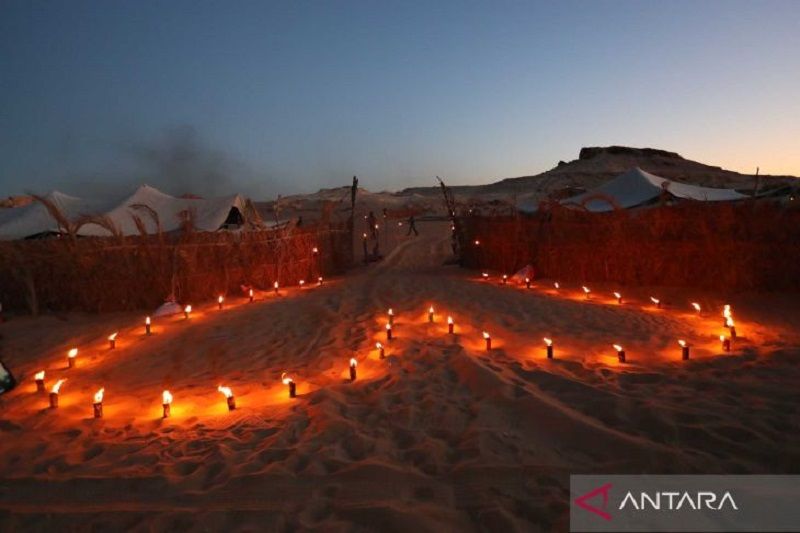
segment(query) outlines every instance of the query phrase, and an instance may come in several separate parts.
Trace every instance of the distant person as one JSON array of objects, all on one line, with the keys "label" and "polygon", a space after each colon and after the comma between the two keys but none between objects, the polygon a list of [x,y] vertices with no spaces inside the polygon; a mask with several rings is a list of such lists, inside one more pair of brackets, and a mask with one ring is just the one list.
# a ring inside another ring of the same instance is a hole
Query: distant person
[{"label": "distant person", "polygon": [[419,234],[416,228],[415,222],[415,218],[412,214],[408,219],[408,224],[409,228],[408,229],[407,236],[411,235],[412,231],[413,231],[414,235],[418,237]]},{"label": "distant person", "polygon": [[373,211],[370,211],[368,217],[368,223],[370,231],[373,239],[377,238],[377,220],[375,215]]}]

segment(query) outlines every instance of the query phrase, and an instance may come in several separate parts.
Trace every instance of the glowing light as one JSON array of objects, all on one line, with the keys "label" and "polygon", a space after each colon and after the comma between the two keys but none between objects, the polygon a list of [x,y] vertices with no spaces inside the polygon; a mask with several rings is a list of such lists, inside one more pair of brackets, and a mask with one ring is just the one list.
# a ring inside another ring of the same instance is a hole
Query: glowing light
[{"label": "glowing light", "polygon": [[546,337],[542,339],[544,340],[544,341],[547,346],[552,346],[553,341],[552,340],[552,339]]},{"label": "glowing light", "polygon": [[221,393],[227,398],[233,397],[233,393],[230,387],[218,386],[217,390]]},{"label": "glowing light", "polygon": [[281,380],[284,385],[288,385],[293,382],[293,380],[286,372],[282,373]]},{"label": "glowing light", "polygon": [[454,324],[454,320],[453,320],[452,316],[448,316],[447,319],[447,323],[450,324]]},{"label": "glowing light", "polygon": [[147,316],[145,320],[145,324],[149,326],[150,324],[151,326],[151,320],[150,316]]},{"label": "glowing light", "polygon": [[42,371],[37,372],[34,376],[35,380],[38,381],[43,381],[45,377],[45,371],[42,370]]},{"label": "glowing light", "polygon": [[104,394],[104,388],[101,388],[95,393],[94,398],[94,404],[98,404],[103,402]]},{"label": "glowing light", "polygon": [[687,345],[685,341],[683,340],[678,340],[678,344],[682,347],[686,347]]},{"label": "glowing light", "polygon": [[67,379],[59,379],[54,385],[51,390],[52,395],[53,394],[59,394],[60,390],[61,387],[66,380]]},{"label": "glowing light", "polygon": [[315,255],[316,254],[318,253],[318,249],[317,247],[313,247],[312,251]]},{"label": "glowing light", "polygon": [[482,334],[484,339],[489,339],[491,338],[489,333],[485,331]]},{"label": "glowing light", "polygon": [[621,346],[617,344],[613,344],[614,349],[618,352],[622,351],[623,350],[622,346]]},{"label": "glowing light", "polygon": [[554,287],[557,291],[560,287],[560,286],[559,282],[554,282]]},{"label": "glowing light", "polygon": [[115,332],[108,336],[108,340],[110,341],[114,341],[116,338],[118,334],[118,332]]},{"label": "glowing light", "polygon": [[650,299],[656,306],[659,306],[660,304],[660,300],[657,298],[651,296]]},{"label": "glowing light", "polygon": [[300,281],[299,279],[299,287],[302,288],[304,287],[305,281],[301,279]]},{"label": "glowing light", "polygon": [[73,348],[68,351],[68,357],[74,359],[78,354],[78,350],[77,348]]},{"label": "glowing light", "polygon": [[170,392],[169,390],[164,390],[162,393],[162,404],[165,405],[170,405],[173,401],[173,396]]},{"label": "glowing light", "polygon": [[692,302],[691,304],[694,309],[699,313],[701,311],[701,307],[699,303],[695,302]]},{"label": "glowing light", "polygon": [[480,245],[480,240],[477,240],[477,238],[474,242],[475,245],[478,246]]},{"label": "glowing light", "polygon": [[349,363],[350,365],[350,367],[356,367],[358,363],[357,364],[357,360],[355,358],[351,358]]}]

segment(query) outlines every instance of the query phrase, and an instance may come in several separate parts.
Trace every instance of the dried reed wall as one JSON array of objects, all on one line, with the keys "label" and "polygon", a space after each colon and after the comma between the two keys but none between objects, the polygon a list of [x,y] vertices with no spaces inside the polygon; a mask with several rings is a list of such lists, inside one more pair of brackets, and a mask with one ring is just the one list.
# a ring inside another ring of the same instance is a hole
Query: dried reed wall
[{"label": "dried reed wall", "polygon": [[617,210],[607,213],[592,213],[555,206],[547,207],[533,216],[481,217],[471,216],[459,218],[459,238],[462,265],[469,267],[512,273],[529,263],[535,267],[536,276],[576,281],[599,281],[630,285],[655,285],[700,287],[731,290],[800,290],[800,210],[786,208],[774,203],[725,203],[715,204],[688,202],[676,205],[637,210]]},{"label": "dried reed wall", "polygon": [[270,289],[276,279],[282,286],[296,285],[301,278],[310,283],[318,277],[342,272],[352,261],[351,235],[345,224],[234,233],[228,232],[201,233],[189,232],[172,235],[158,235],[117,238],[72,238],[68,237],[0,243],[0,299],[6,308],[33,312],[79,310],[94,312],[154,308],[172,294],[179,302],[198,302],[215,298],[218,294],[242,295],[241,285],[250,285],[258,289]]}]

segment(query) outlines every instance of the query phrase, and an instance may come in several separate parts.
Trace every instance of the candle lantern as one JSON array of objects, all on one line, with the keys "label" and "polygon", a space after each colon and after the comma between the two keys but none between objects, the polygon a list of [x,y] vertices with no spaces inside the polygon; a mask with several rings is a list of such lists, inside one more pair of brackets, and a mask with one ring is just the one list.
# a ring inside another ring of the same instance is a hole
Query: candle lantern
[{"label": "candle lantern", "polygon": [[162,394],[162,408],[163,406],[162,418],[166,419],[170,417],[171,413],[171,404],[173,400],[173,396],[168,390],[164,390]]},{"label": "candle lantern", "polygon": [[235,397],[234,396],[231,389],[228,387],[218,386],[218,391],[223,394],[226,398],[227,406],[229,411],[232,411],[236,409]]},{"label": "candle lantern", "polygon": [[376,348],[379,352],[379,356],[381,360],[385,358],[385,350],[383,345],[379,342],[376,343]]},{"label": "candle lantern", "polygon": [[434,321],[434,310],[433,306],[430,306],[428,310],[428,319],[429,323],[433,323]]},{"label": "candle lantern", "polygon": [[529,289],[531,288],[531,281],[529,277],[526,277],[525,280],[526,288]]},{"label": "candle lantern", "polygon": [[650,300],[655,304],[656,308],[660,309],[661,308],[661,304],[660,299],[650,296]]},{"label": "candle lantern", "polygon": [[621,293],[617,292],[613,292],[614,296],[616,299],[618,304],[622,304],[622,297]]},{"label": "candle lantern", "polygon": [[34,376],[37,389],[37,392],[45,392],[45,385],[44,381],[45,377],[45,371],[44,370],[37,372]]},{"label": "candle lantern", "polygon": [[189,319],[190,315],[190,314],[192,311],[192,306],[190,305],[186,305],[184,309],[184,313],[185,319]]},{"label": "candle lantern", "polygon": [[386,333],[386,339],[387,341],[391,341],[393,337],[392,336],[392,327],[391,323],[387,323],[385,327]]},{"label": "candle lantern", "polygon": [[590,298],[590,292],[591,292],[589,288],[585,286],[582,286],[582,290],[583,290],[585,295],[585,299],[589,300]]},{"label": "candle lantern", "polygon": [[626,357],[625,352],[622,346],[616,344],[612,345],[617,352],[619,362],[623,363],[626,362]]},{"label": "candle lantern", "polygon": [[389,308],[388,313],[388,323],[391,325],[393,325],[394,315],[393,309],[391,308]]},{"label": "candle lantern", "polygon": [[447,317],[448,329],[448,333],[453,335],[454,331],[454,321],[451,315]]},{"label": "candle lantern", "polygon": [[76,358],[78,354],[78,350],[77,348],[73,348],[68,351],[67,357],[68,363],[68,368],[72,368],[75,367],[76,363]]},{"label": "candle lantern", "polygon": [[351,358],[349,364],[350,379],[351,381],[355,381],[357,377],[357,361],[355,358]]},{"label": "candle lantern", "polygon": [[491,338],[489,333],[485,331],[483,333],[483,337],[485,341],[485,345],[486,351],[490,351],[492,349]]},{"label": "candle lantern", "polygon": [[49,397],[50,408],[57,408],[58,406],[59,395],[60,389],[62,385],[67,379],[59,379],[52,388]]},{"label": "candle lantern", "polygon": [[732,340],[736,340],[737,336],[735,325],[733,319],[730,317],[728,317],[726,322],[726,326],[729,330],[730,336]]},{"label": "candle lantern", "polygon": [[546,338],[542,339],[544,340],[546,347],[546,355],[548,359],[552,359],[553,357],[553,343],[552,339],[544,337]]},{"label": "candle lantern", "polygon": [[222,311],[223,307],[224,298],[221,294],[219,297],[218,295],[218,309]]},{"label": "candle lantern", "polygon": [[288,376],[288,373],[283,373],[281,379],[283,383],[288,386],[289,398],[296,398],[296,385],[292,378]]},{"label": "candle lantern", "polygon": [[722,346],[723,351],[726,352],[730,352],[731,350],[731,339],[727,337],[723,334],[724,335],[720,335],[720,339]]},{"label": "candle lantern", "polygon": [[94,396],[93,407],[94,418],[103,418],[103,406],[104,388],[102,388],[96,392]]},{"label": "candle lantern", "polygon": [[276,293],[276,296],[279,292],[279,283],[278,281],[274,281],[273,286],[275,295]]},{"label": "candle lantern", "polygon": [[249,303],[253,303],[254,301],[254,291],[251,287],[248,292],[249,302]]},{"label": "candle lantern", "polygon": [[688,360],[690,356],[690,348],[688,344],[683,340],[679,340],[678,343],[681,347],[682,355],[682,360]]},{"label": "candle lantern", "polygon": [[145,331],[147,336],[151,336],[151,318],[147,315],[145,322]]},{"label": "candle lantern", "polygon": [[114,333],[108,336],[109,348],[109,349],[114,350],[116,347],[116,338],[118,334],[118,332],[114,332]]}]

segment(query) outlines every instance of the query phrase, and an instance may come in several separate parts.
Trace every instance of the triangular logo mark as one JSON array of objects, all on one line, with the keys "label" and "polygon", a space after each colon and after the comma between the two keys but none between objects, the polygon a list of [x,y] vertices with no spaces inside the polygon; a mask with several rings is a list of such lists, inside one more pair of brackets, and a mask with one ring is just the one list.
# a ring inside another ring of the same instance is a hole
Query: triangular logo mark
[{"label": "triangular logo mark", "polygon": [[[610,514],[604,510],[607,508],[609,498],[608,493],[613,484],[608,483],[576,498],[574,502],[580,507],[599,516],[605,520],[610,521],[612,518]],[[595,507],[587,503],[587,501],[599,495],[602,495],[602,508]]]}]

